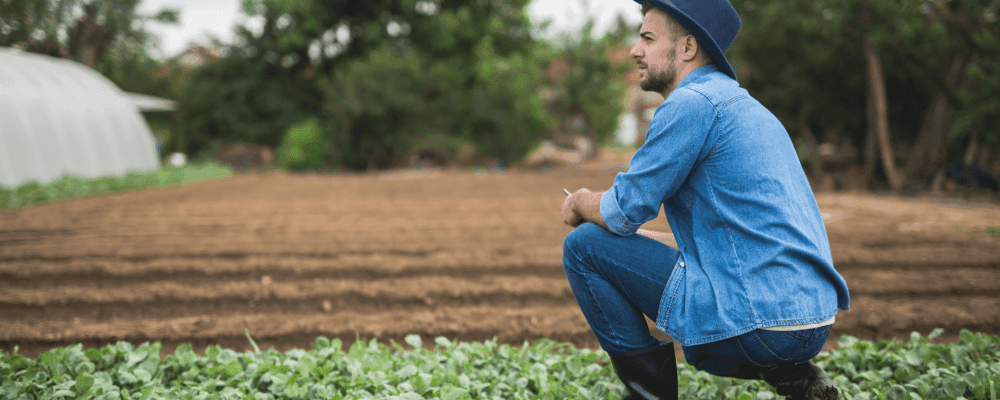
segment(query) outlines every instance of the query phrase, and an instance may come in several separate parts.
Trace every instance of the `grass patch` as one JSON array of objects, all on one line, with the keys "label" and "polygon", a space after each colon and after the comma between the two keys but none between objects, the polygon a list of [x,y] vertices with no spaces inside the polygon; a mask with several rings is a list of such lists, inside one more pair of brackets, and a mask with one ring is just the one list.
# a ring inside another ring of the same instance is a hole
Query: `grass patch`
[{"label": "grass patch", "polygon": [[[496,339],[480,343],[455,342],[439,336],[429,350],[418,335],[408,335],[404,344],[359,340],[345,350],[340,339],[317,338],[313,350],[294,349],[283,353],[270,349],[261,351],[247,334],[254,351],[239,353],[213,345],[202,356],[195,353],[190,345],[180,345],[175,353],[160,360],[160,342],[146,343],[136,347],[124,341],[98,349],[82,350],[81,345],[52,349],[34,360],[0,351],[0,397],[11,398],[255,399],[519,399],[617,399],[623,387],[615,376],[606,352],[583,349],[545,339],[518,347],[498,344]],[[997,400],[1000,377],[1000,337],[962,330],[959,343],[936,345],[929,342],[943,331],[939,329],[924,337],[914,331],[909,341],[866,341],[845,335],[840,338],[838,350],[822,354],[814,361],[831,373],[846,400],[964,399],[975,400]],[[702,399],[781,400],[764,382],[713,377],[681,362],[679,369],[680,399]]]},{"label": "grass patch", "polygon": [[215,163],[206,163],[181,167],[165,166],[154,172],[130,173],[120,176],[111,176],[92,179],[85,179],[68,175],[47,184],[32,182],[13,188],[0,187],[0,210],[13,209],[58,200],[111,193],[141,190],[154,187],[175,186],[220,179],[231,177],[233,173],[229,167]]},{"label": "grass patch", "polygon": [[982,227],[970,227],[966,228],[958,225],[954,225],[955,231],[976,234],[987,234],[991,236],[996,237],[1000,236],[1000,226],[995,226],[989,225]]}]

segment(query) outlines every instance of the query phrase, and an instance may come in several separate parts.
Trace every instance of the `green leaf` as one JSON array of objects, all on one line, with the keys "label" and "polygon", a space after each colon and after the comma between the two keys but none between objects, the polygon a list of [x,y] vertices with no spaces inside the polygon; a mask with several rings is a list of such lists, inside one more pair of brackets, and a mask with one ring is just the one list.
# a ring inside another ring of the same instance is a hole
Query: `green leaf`
[{"label": "green leaf", "polygon": [[407,380],[411,376],[418,373],[417,367],[413,365],[407,365],[398,371],[396,375],[403,380]]},{"label": "green leaf", "polygon": [[76,376],[76,382],[74,387],[77,395],[81,395],[88,392],[93,385],[95,381],[93,377],[88,373],[84,373]]},{"label": "green leaf", "polygon": [[142,382],[147,382],[151,380],[152,379],[152,375],[148,372],[146,370],[140,369],[136,369],[132,371],[132,372],[137,379]]},{"label": "green leaf", "polygon": [[942,388],[947,395],[953,397],[958,397],[964,394],[966,390],[966,384],[961,380],[955,379],[951,379],[943,382],[943,386]]},{"label": "green leaf", "polygon": [[418,349],[422,348],[422,340],[420,336],[413,334],[408,334],[404,339],[405,342],[414,348]]}]

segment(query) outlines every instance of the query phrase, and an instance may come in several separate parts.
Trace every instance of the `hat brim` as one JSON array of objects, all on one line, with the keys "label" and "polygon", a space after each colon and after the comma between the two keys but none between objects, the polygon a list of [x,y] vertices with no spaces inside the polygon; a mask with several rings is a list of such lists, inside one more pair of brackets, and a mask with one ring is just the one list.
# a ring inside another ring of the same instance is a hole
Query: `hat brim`
[{"label": "hat brim", "polygon": [[698,42],[712,57],[718,69],[735,80],[737,79],[734,70],[726,58],[722,50],[704,27],[698,22],[693,20],[684,12],[662,0],[634,0],[638,3],[648,2],[659,8],[675,19],[678,23],[694,36]]}]

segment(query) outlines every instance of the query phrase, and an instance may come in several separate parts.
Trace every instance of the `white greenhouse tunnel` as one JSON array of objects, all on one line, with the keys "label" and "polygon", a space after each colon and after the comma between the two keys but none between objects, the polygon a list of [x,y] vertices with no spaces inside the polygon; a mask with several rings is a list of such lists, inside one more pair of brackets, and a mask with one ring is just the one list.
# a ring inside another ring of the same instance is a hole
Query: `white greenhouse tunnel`
[{"label": "white greenhouse tunnel", "polygon": [[109,80],[92,69],[76,62],[0,47],[0,186],[11,188],[33,181],[47,183],[66,175],[88,178],[157,170],[160,166],[156,142],[139,108],[170,110],[174,104],[167,100],[125,93]]}]

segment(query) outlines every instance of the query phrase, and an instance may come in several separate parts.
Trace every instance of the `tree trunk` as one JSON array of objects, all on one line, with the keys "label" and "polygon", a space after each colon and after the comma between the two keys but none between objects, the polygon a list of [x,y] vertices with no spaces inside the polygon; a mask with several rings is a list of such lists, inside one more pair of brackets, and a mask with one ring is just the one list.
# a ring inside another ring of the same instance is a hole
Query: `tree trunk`
[{"label": "tree trunk", "polygon": [[873,99],[873,94],[870,89],[866,94],[866,117],[867,125],[863,155],[864,155],[864,163],[858,177],[858,184],[861,188],[870,189],[872,180],[874,175],[875,165],[878,159],[876,133],[877,128],[875,122],[875,105]]},{"label": "tree trunk", "polygon": [[943,88],[936,89],[923,119],[916,143],[911,154],[905,169],[905,178],[909,180],[933,170],[945,161],[945,155],[944,146],[950,136],[951,130],[950,122],[953,109],[947,92],[954,91],[964,82],[966,68],[972,60],[968,55],[963,54],[955,56],[942,72],[940,77]]},{"label": "tree trunk", "polygon": [[965,153],[963,159],[963,164],[971,166],[975,166],[976,156],[979,150],[978,143],[978,131],[974,131],[971,136]]},{"label": "tree trunk", "polygon": [[87,66],[93,68],[104,54],[111,48],[114,38],[109,29],[98,22],[97,9],[92,3],[84,7],[85,13],[71,32],[70,45],[70,55],[74,60]]},{"label": "tree trunk", "polygon": [[816,180],[822,180],[825,174],[823,168],[821,156],[819,153],[819,145],[818,141],[808,125],[804,123],[800,123],[800,131],[806,142],[807,151],[810,161],[810,172]]},{"label": "tree trunk", "polygon": [[874,107],[875,126],[883,168],[892,190],[899,191],[902,187],[904,182],[896,168],[890,138],[888,122],[888,111],[884,80],[877,49],[873,44],[865,43],[865,49],[870,85]]}]

